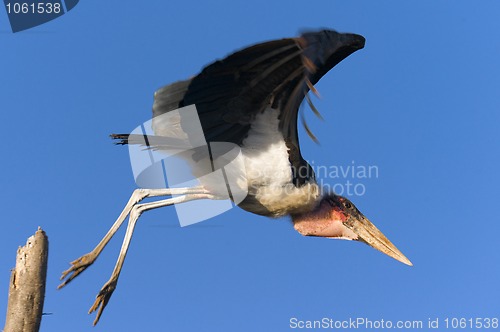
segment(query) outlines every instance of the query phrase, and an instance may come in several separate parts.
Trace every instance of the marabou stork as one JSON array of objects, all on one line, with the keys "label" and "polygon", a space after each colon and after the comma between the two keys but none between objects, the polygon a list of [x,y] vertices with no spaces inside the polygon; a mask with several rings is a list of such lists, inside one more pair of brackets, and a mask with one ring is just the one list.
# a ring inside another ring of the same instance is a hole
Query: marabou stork
[{"label": "marabou stork", "polygon": [[[248,212],[271,217],[291,216],[295,228],[301,235],[352,240],[363,242],[405,264],[413,265],[348,199],[322,189],[316,182],[311,166],[303,159],[300,151],[297,127],[299,107],[309,91],[316,92],[314,85],[331,69],[349,55],[365,46],[365,38],[359,35],[322,30],[315,32],[307,32],[295,38],[288,38],[261,43],[241,50],[209,65],[193,78],[171,84],[158,90],[155,94],[153,109],[153,118],[188,105],[195,105],[205,137],[207,142],[230,142],[239,146],[243,155],[246,172],[246,188],[249,194],[237,205]],[[66,285],[93,263],[128,215],[128,226],[118,259],[110,279],[102,288],[89,312],[97,311],[94,326],[98,321],[116,286],[137,219],[144,211],[198,199],[220,199],[219,194],[208,185],[203,183],[199,186],[191,188],[136,189],[119,217],[98,245],[90,252],[71,263],[71,267],[62,274],[60,288]],[[119,144],[134,143],[130,135],[112,135],[113,138],[121,140]],[[173,196],[166,199],[139,204],[145,197]],[[153,121],[153,131],[157,137],[161,137],[164,129]],[[155,147],[161,150],[161,142]]]}]

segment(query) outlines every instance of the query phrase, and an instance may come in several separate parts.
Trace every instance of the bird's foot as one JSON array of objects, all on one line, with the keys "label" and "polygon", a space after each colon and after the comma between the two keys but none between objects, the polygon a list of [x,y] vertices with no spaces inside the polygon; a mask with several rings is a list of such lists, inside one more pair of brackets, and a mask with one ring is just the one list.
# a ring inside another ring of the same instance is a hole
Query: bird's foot
[{"label": "bird's foot", "polygon": [[60,280],[65,280],[56,288],[60,289],[65,286],[92,264],[93,264],[97,257],[93,252],[86,254],[70,263],[72,266],[67,270],[62,273]]},{"label": "bird's foot", "polygon": [[96,317],[93,323],[94,327],[98,322],[102,313],[115,289],[117,284],[117,279],[112,276],[110,280],[104,285],[98,294],[94,303],[90,309],[88,313],[90,314],[95,311],[97,311]]}]

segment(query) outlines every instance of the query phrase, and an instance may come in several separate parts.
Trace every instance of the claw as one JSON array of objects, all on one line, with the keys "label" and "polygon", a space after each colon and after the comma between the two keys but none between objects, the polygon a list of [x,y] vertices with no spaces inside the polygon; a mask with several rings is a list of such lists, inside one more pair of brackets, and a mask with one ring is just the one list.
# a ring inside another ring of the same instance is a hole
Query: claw
[{"label": "claw", "polygon": [[117,284],[117,279],[112,278],[104,285],[98,294],[94,303],[89,310],[88,315],[95,311],[97,311],[96,317],[93,323],[94,327],[98,322],[102,313],[115,289]]},{"label": "claw", "polygon": [[70,263],[72,266],[67,270],[62,273],[60,280],[64,280],[56,289],[60,289],[65,286],[81,273],[92,264],[95,262],[96,256],[91,253],[89,253],[75,260]]}]

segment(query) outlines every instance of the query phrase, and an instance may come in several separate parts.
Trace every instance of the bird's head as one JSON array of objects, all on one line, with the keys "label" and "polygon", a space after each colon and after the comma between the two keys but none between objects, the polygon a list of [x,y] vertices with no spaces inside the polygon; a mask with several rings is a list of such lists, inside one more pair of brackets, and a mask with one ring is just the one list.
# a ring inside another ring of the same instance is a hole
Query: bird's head
[{"label": "bird's head", "polygon": [[412,267],[412,263],[379,231],[355,206],[351,201],[344,197],[330,193],[324,196],[317,207],[312,211],[304,213],[293,215],[294,228],[303,235],[308,236],[314,236],[358,241],[363,242],[397,260]]}]

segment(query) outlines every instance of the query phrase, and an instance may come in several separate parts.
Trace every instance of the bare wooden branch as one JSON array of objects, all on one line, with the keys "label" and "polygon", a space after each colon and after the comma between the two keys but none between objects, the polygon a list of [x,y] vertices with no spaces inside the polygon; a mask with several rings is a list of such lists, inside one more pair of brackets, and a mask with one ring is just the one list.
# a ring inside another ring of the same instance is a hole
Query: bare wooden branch
[{"label": "bare wooden branch", "polygon": [[18,248],[17,253],[15,270],[12,270],[9,288],[9,295],[6,320],[4,332],[38,332],[41,320],[44,300],[48,255],[48,238],[43,230],[40,227],[33,236],[29,237],[25,246]]}]

